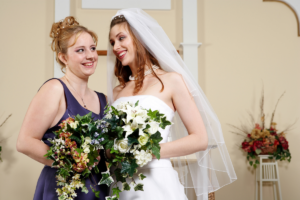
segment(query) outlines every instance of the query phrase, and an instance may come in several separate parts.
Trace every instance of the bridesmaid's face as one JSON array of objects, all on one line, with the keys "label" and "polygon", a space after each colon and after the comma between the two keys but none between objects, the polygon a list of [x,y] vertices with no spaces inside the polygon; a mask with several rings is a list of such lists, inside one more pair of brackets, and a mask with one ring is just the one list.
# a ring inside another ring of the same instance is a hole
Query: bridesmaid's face
[{"label": "bridesmaid's face", "polygon": [[113,47],[113,52],[116,56],[118,60],[120,60],[123,66],[131,66],[135,59],[135,49],[133,43],[133,39],[130,34],[125,23],[121,23],[116,25],[111,28],[110,33],[110,42]]},{"label": "bridesmaid's face", "polygon": [[[89,33],[85,32],[81,33],[77,40],[75,44],[74,43],[75,41],[75,35],[71,38],[69,42],[69,46],[66,57],[68,68],[71,72],[77,76],[81,77],[82,76],[84,77],[92,75],[95,71],[97,65],[98,57],[96,49],[96,44],[95,44],[93,39]],[[75,45],[71,46],[73,43]]]}]

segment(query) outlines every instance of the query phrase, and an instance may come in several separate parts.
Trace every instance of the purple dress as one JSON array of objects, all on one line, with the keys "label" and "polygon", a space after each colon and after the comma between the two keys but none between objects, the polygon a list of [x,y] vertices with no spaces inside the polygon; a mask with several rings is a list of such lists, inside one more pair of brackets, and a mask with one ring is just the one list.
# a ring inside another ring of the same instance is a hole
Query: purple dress
[{"label": "purple dress", "polygon": [[[56,192],[57,187],[55,175],[57,169],[52,168],[48,166],[45,166],[42,171],[37,183],[36,189],[33,200],[58,200],[58,196]],[[52,132],[57,130],[61,128],[58,126],[62,121],[66,119],[70,116],[74,116],[78,114],[82,116],[92,112],[82,107],[74,97],[62,80],[56,79],[60,81],[63,86],[66,100],[67,104],[67,108],[64,114],[57,124],[53,127],[47,130],[42,139],[43,142],[49,146],[52,144],[48,140],[48,138],[54,138],[55,134]],[[90,179],[86,179],[86,185],[89,191],[88,194],[82,193],[80,188],[76,190],[77,196],[74,200],[97,200],[95,199],[105,200],[105,198],[108,194],[108,187],[105,185],[96,185],[97,191],[100,191],[100,198],[96,198],[90,187],[91,182]],[[104,151],[101,149],[100,155],[101,159],[98,165],[99,170],[99,174],[92,174],[93,178],[91,178],[93,182],[92,183],[94,185],[100,181],[101,177],[101,173],[107,170],[105,163]],[[98,96],[100,105],[100,113],[98,114],[92,113],[92,117],[95,119],[99,119],[103,118],[104,108],[106,105],[106,98],[104,94],[96,92]]]}]

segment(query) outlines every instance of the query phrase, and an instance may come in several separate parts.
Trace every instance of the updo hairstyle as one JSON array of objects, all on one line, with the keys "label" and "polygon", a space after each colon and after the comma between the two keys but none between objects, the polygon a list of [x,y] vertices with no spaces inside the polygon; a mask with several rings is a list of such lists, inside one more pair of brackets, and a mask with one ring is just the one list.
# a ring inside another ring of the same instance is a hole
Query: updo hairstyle
[{"label": "updo hairstyle", "polygon": [[[58,55],[60,52],[66,55],[69,47],[73,46],[76,42],[81,33],[85,32],[90,34],[97,46],[98,39],[97,35],[92,31],[88,30],[86,27],[79,25],[79,24],[73,16],[69,16],[65,18],[65,19],[53,24],[50,32],[50,36],[53,40],[52,41],[51,48],[56,54],[56,61],[61,65],[61,69],[63,73],[64,73],[65,64],[59,59]],[[70,38],[76,34],[75,39],[73,44],[69,44],[69,42]]]}]

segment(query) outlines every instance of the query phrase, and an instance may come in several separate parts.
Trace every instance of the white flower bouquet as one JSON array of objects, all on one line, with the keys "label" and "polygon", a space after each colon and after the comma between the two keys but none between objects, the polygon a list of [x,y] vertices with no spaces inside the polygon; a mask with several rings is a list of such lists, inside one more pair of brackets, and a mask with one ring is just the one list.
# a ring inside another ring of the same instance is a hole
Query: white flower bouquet
[{"label": "white flower bouquet", "polygon": [[[158,159],[160,159],[160,147],[159,142],[163,139],[159,130],[159,128],[165,129],[166,126],[173,124],[167,120],[165,115],[160,113],[157,110],[153,111],[151,109],[147,110],[138,105],[138,101],[134,104],[130,102],[122,102],[115,107],[111,106],[107,107],[105,112],[106,116],[101,120],[101,127],[103,131],[101,136],[103,140],[101,143],[105,149],[110,149],[110,153],[112,154],[112,159],[107,159],[109,169],[112,165],[116,166],[114,173],[116,180],[113,188],[112,189],[114,196],[105,198],[108,200],[118,200],[120,192],[131,189],[130,185],[133,186],[135,191],[143,191],[143,183],[136,184],[133,177],[138,172],[137,168],[145,165],[152,160],[152,154]],[[109,186],[115,181],[108,171],[107,172],[102,173],[102,179],[100,183],[105,183]],[[141,181],[146,177],[141,172],[138,176]],[[116,184],[118,182],[122,182],[122,188],[118,188]],[[126,179],[131,180],[131,184],[127,183]]]}]

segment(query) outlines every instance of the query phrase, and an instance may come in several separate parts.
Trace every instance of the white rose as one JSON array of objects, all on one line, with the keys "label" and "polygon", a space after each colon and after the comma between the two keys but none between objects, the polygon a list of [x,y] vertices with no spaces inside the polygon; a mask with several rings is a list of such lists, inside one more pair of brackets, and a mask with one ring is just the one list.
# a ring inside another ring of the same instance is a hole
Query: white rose
[{"label": "white rose", "polygon": [[107,113],[109,114],[106,114],[105,118],[109,119],[113,118],[112,117],[111,113]]},{"label": "white rose", "polygon": [[70,127],[74,129],[76,129],[79,123],[80,122],[76,121],[71,123],[70,122]]},{"label": "white rose", "polygon": [[155,121],[150,121],[152,122],[148,123],[150,125],[150,129],[149,127],[148,131],[151,135],[156,133],[157,132],[159,127],[159,123]]},{"label": "white rose", "polygon": [[91,138],[89,137],[85,137],[85,142],[86,144],[90,144],[91,142]]},{"label": "white rose", "polygon": [[90,147],[91,146],[87,145],[86,146],[83,151],[85,152],[83,153],[90,153]]},{"label": "white rose", "polygon": [[136,150],[133,154],[134,154],[134,156],[137,161],[136,163],[141,167],[142,167],[152,160],[152,152],[148,150],[146,151],[142,150],[140,151]]},{"label": "white rose", "polygon": [[142,134],[144,135],[141,135],[138,139],[139,144],[142,146],[143,146],[148,142],[149,138],[150,137],[146,134]]},{"label": "white rose", "polygon": [[117,141],[115,139],[114,149],[119,150],[120,153],[126,153],[130,150],[130,146],[128,146],[128,140],[126,137],[125,139]]}]

